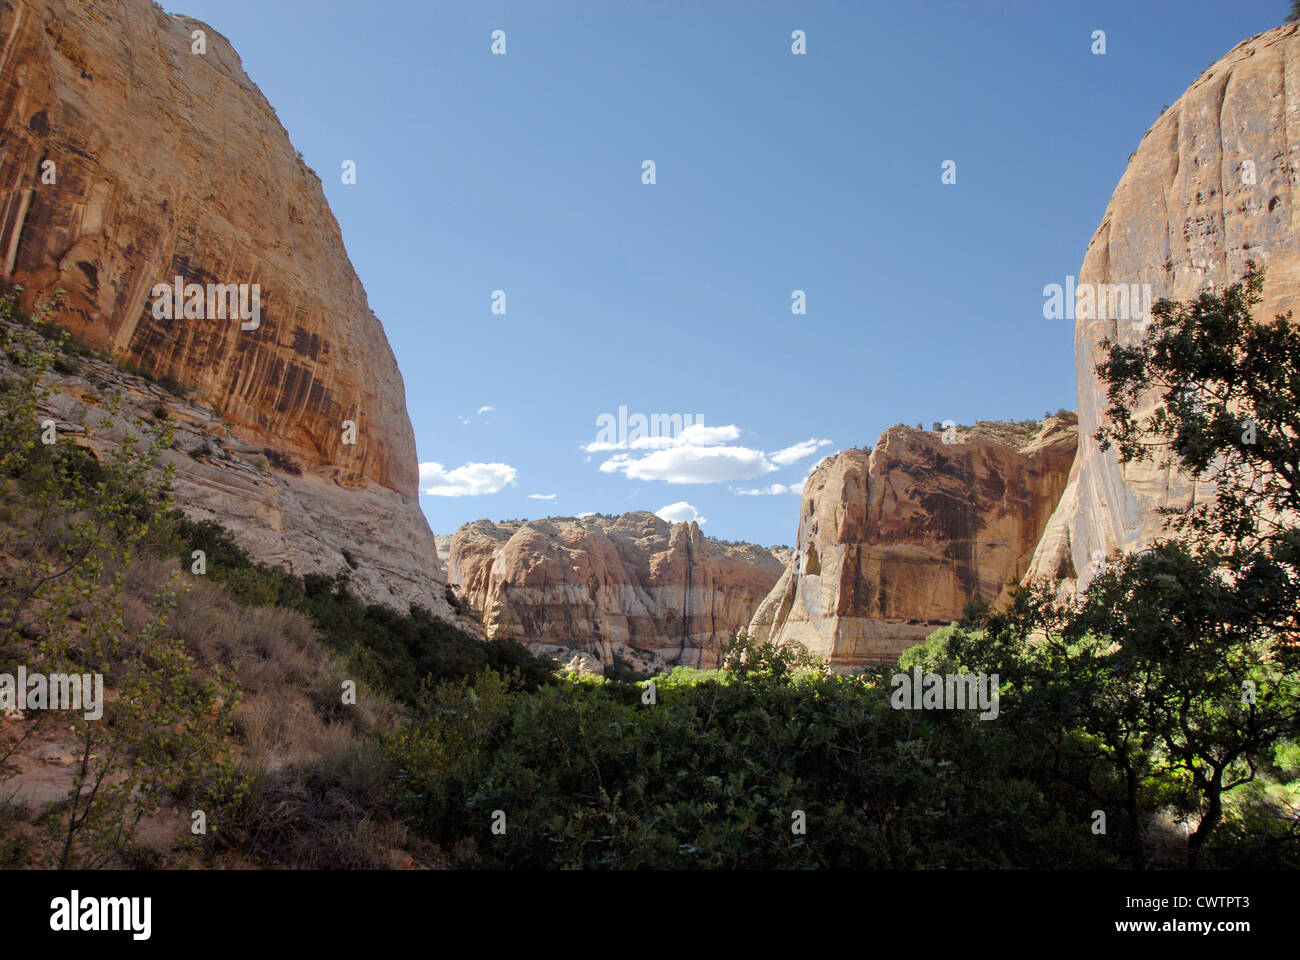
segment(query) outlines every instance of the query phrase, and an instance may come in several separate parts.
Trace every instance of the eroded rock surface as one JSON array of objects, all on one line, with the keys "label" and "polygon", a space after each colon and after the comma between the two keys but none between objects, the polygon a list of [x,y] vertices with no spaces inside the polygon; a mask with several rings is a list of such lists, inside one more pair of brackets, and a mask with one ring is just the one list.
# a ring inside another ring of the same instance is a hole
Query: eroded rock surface
[{"label": "eroded rock surface", "polygon": [[[1156,121],[1133,154],[1090,243],[1078,278],[1080,286],[1149,285],[1152,301],[1165,297],[1186,301],[1205,289],[1220,290],[1241,278],[1248,258],[1267,266],[1264,299],[1256,318],[1270,318],[1300,305],[1300,252],[1296,245],[1297,168],[1300,163],[1300,26],[1286,25],[1244,41],[1208,69]],[[1100,560],[1114,552],[1141,549],[1163,531],[1162,506],[1184,506],[1194,491],[1189,480],[1155,463],[1120,465],[1112,451],[1102,453],[1093,439],[1105,407],[1105,392],[1096,375],[1103,340],[1131,344],[1143,335],[1142,318],[1115,308],[1075,320],[1079,421],[1079,452],[1069,486],[1047,528],[1031,567],[1031,577],[1076,579],[1085,588]],[[1155,405],[1151,397],[1140,412]]]},{"label": "eroded rock surface", "polygon": [[[266,456],[270,469],[252,473],[229,461],[196,461],[177,478],[181,506],[225,522],[256,556],[302,570],[369,553],[377,564],[361,585],[368,598],[404,605],[411,600],[446,613],[434,541],[417,503],[418,466],[401,376],[378,319],[372,314],[316,175],[301,162],[269,103],[245,73],[231,44],[211,27],[184,16],[170,15],[148,0],[0,0],[0,279],[25,286],[27,304],[66,290],[56,321],[122,361],[193,388],[203,407],[220,409],[220,416],[191,424],[211,445]],[[258,285],[258,327],[218,315],[205,295],[201,316],[154,317],[154,287],[179,277],[190,283]],[[195,31],[202,31],[206,50],[195,53]]]},{"label": "eroded rock surface", "polygon": [[1042,530],[1064,490],[1077,443],[1073,416],[1047,419],[1029,438],[1004,424],[982,424],[950,434],[946,444],[942,434],[899,426],[888,429],[870,453],[854,448],[822,461],[807,480],[803,491],[795,553],[778,582],[754,615],[749,631],[762,640],[797,641],[842,669],[889,661],[939,627],[958,619],[969,600],[1002,601],[1026,570]]},{"label": "eroded rock surface", "polygon": [[616,517],[600,516],[494,523],[484,520],[462,526],[451,538],[447,577],[481,621],[487,637],[512,637],[567,661],[575,655],[585,656],[593,669],[620,666],[641,671],[673,665],[716,667],[722,652],[781,574],[781,561],[769,550],[750,544],[730,544],[706,538],[695,522],[671,524],[648,512],[635,512]]}]

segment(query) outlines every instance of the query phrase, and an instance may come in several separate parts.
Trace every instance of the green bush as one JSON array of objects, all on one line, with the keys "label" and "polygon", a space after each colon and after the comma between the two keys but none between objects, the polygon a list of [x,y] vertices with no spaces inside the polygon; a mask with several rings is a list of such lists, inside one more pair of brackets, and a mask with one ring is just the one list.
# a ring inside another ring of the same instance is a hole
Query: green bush
[{"label": "green bush", "polygon": [[[582,677],[528,693],[510,692],[498,675],[441,685],[424,697],[420,718],[388,735],[388,749],[401,786],[401,808],[419,833],[445,846],[473,838],[480,864],[498,868],[846,868],[1114,866],[1112,846],[1089,833],[1086,811],[1046,795],[1012,761],[1016,753],[991,725],[961,711],[894,711],[884,674],[851,677],[771,666],[771,651],[749,651],[747,671],[676,671],[657,680],[655,702],[648,705],[641,686]],[[495,810],[505,814],[505,834],[492,832]],[[806,833],[793,831],[798,810],[806,819]]]},{"label": "green bush", "polygon": [[519,688],[533,688],[553,679],[554,661],[532,654],[523,645],[508,639],[482,640],[414,605],[405,614],[384,605],[364,603],[350,591],[348,573],[295,575],[275,566],[255,562],[222,525],[212,520],[194,521],[173,510],[154,540],[156,549],[176,555],[187,570],[194,550],[204,550],[208,576],[226,588],[235,600],[250,606],[279,606],[298,610],[308,615],[330,648],[343,655],[358,680],[400,702],[414,704],[426,679],[434,682],[475,677],[486,668],[508,677]]}]

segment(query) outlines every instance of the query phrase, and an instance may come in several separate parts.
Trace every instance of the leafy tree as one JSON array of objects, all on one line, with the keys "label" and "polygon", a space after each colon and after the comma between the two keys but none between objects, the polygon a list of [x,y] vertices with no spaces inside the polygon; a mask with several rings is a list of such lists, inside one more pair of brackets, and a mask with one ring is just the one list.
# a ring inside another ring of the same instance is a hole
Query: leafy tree
[{"label": "leafy tree", "polygon": [[964,605],[961,619],[958,621],[958,625],[968,629],[977,629],[985,623],[991,613],[992,605],[977,594]]},{"label": "leafy tree", "polygon": [[[146,439],[129,430],[101,461],[62,436],[52,443],[38,411],[50,392],[42,383],[66,341],[64,334],[51,342],[22,320],[13,295],[0,299],[0,344],[4,369],[0,384],[0,497],[9,520],[0,538],[0,660],[7,672],[24,663],[30,672],[102,675],[104,688],[117,694],[97,718],[86,710],[62,713],[78,747],[69,799],[44,818],[54,840],[52,866],[99,867],[129,847],[141,818],[178,793],[197,804],[236,789],[235,778],[221,755],[236,692],[220,676],[201,678],[181,642],[167,637],[164,620],[179,587],[175,580],[159,589],[150,619],[138,630],[127,629],[124,604],[129,565],[167,509],[170,471],[157,469],[160,456],[173,442],[169,424]],[[49,710],[38,710],[29,722],[27,737],[47,721]],[[81,442],[93,441],[100,428],[91,423]]]},{"label": "leafy tree", "polygon": [[[1131,643],[1164,642],[1169,647],[1160,666],[1168,687],[1157,703],[1169,713],[1154,715],[1168,761],[1184,774],[1198,801],[1199,827],[1190,840],[1191,861],[1196,864],[1207,837],[1222,821],[1224,793],[1249,781],[1278,744],[1300,731],[1297,695],[1300,661],[1296,615],[1300,607],[1300,334],[1290,313],[1257,323],[1251,313],[1261,303],[1265,271],[1250,260],[1243,279],[1219,294],[1209,291],[1184,304],[1164,299],[1154,306],[1152,327],[1143,342],[1127,347],[1107,344],[1110,353],[1097,372],[1107,385],[1107,423],[1096,434],[1103,450],[1113,445],[1122,463],[1158,459],[1213,489],[1213,497],[1183,510],[1166,509],[1168,525],[1187,545],[1159,543],[1148,557],[1132,560],[1103,582],[1100,593],[1115,598],[1117,590],[1132,590],[1123,612],[1133,619],[1141,618],[1140,601],[1159,613]],[[1154,393],[1154,407],[1144,415],[1138,412]]]},{"label": "leafy tree", "polygon": [[1108,408],[1097,441],[1127,462],[1156,458],[1215,488],[1213,499],[1166,513],[1172,536],[1141,553],[1110,561],[1074,603],[1062,603],[1048,590],[1024,591],[1006,615],[992,617],[981,636],[957,631],[949,647],[966,663],[1011,677],[1018,707],[1010,711],[1031,741],[1052,751],[1054,776],[1124,810],[1122,841],[1134,866],[1142,866],[1144,826],[1156,809],[1168,805],[1198,823],[1188,839],[1188,865],[1201,866],[1209,840],[1225,818],[1225,799],[1270,766],[1278,750],[1300,734],[1300,663],[1295,616],[1300,608],[1296,473],[1300,460],[1300,337],[1288,316],[1257,325],[1250,310],[1261,301],[1263,273],[1251,262],[1242,281],[1217,294],[1210,291],[1185,304],[1164,300],[1153,307],[1153,322],[1145,340],[1133,346],[1105,345],[1109,355],[1096,369],[1107,386]]},{"label": "leafy tree", "polygon": [[1198,825],[1188,838],[1189,865],[1198,867],[1207,840],[1223,820],[1225,797],[1234,789],[1250,782],[1271,762],[1277,746],[1300,732],[1300,676],[1284,655],[1293,638],[1279,636],[1269,625],[1281,617],[1291,592],[1257,593],[1258,584],[1242,584],[1213,554],[1199,553],[1184,543],[1167,542],[1146,554],[1127,557],[1095,579],[1070,625],[1070,634],[1095,645],[1104,637],[1113,646],[1102,654],[1110,700],[1127,692],[1120,708],[1138,722],[1152,749],[1150,774],[1164,789],[1164,797],[1181,813],[1193,816]]},{"label": "leafy tree", "polygon": [[[1261,552],[1291,565],[1300,543],[1295,521],[1284,519],[1300,508],[1300,336],[1289,314],[1256,324],[1250,310],[1261,302],[1264,273],[1252,260],[1242,281],[1217,294],[1208,291],[1185,305],[1165,299],[1155,304],[1147,338],[1132,347],[1103,343],[1110,355],[1096,370],[1107,386],[1106,421],[1096,436],[1103,451],[1113,446],[1122,462],[1153,461],[1176,467],[1190,477],[1213,484],[1216,496],[1185,511],[1165,510],[1173,529],[1249,562]],[[1154,393],[1155,405],[1149,414],[1138,413]]]},{"label": "leafy tree", "polygon": [[721,663],[723,669],[741,678],[758,675],[767,677],[780,682],[798,673],[812,673],[825,674],[829,672],[828,662],[823,658],[809,652],[803,645],[793,641],[774,643],[770,641],[758,641],[742,629],[724,651]]},{"label": "leafy tree", "polygon": [[1285,17],[1284,22],[1291,23],[1300,21],[1300,0],[1292,0],[1291,9],[1288,15]]}]

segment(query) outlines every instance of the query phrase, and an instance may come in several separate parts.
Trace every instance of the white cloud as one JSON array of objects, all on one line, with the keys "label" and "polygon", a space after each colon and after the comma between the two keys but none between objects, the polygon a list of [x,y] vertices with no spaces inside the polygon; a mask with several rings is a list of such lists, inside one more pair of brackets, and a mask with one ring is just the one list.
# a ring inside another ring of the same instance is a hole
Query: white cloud
[{"label": "white cloud", "polygon": [[503,463],[482,463],[472,462],[448,471],[440,464],[433,461],[419,464],[419,482],[421,491],[426,495],[454,497],[484,495],[498,492],[508,485],[514,486],[518,470]]},{"label": "white cloud", "polygon": [[736,440],[740,435],[740,429],[734,425],[712,427],[701,424],[693,424],[679,432],[674,436],[641,436],[625,442],[613,441],[594,441],[581,447],[584,452],[607,452],[617,450],[657,450],[675,447],[699,445],[708,446]]},{"label": "white cloud", "polygon": [[675,484],[727,482],[755,477],[779,469],[769,462],[761,451],[744,447],[728,446],[704,446],[694,445],[658,450],[638,459],[628,454],[618,454],[601,464],[600,471],[606,473],[623,473],[631,480],[657,480]]},{"label": "white cloud", "polygon": [[671,523],[676,523],[694,521],[702,525],[708,521],[699,515],[699,511],[685,500],[664,506],[655,515]]},{"label": "white cloud", "polygon": [[584,518],[589,517],[595,515],[596,511],[586,511],[578,514],[577,515],[578,518]]},{"label": "white cloud", "polygon": [[781,495],[786,494],[801,494],[803,484],[793,485],[775,483],[766,487],[760,488],[740,489],[732,488],[737,495],[746,496]]},{"label": "white cloud", "polygon": [[485,413],[495,412],[496,409],[495,406],[490,405],[486,405],[480,407],[477,412],[478,415],[481,415]]},{"label": "white cloud", "polygon": [[787,466],[813,453],[819,448],[830,445],[831,440],[811,438],[808,440],[769,454],[769,458],[775,463],[781,466]]},{"label": "white cloud", "polygon": [[677,438],[682,445],[708,445],[722,443],[739,439],[741,430],[734,425],[729,425],[714,427],[710,427],[703,424],[694,424],[681,432]]},{"label": "white cloud", "polygon": [[731,425],[711,427],[700,424],[695,424],[683,430],[674,437],[643,437],[630,441],[627,445],[629,449],[640,450],[646,449],[654,450],[693,446],[710,446],[722,444],[739,439],[740,431],[738,427]]},{"label": "white cloud", "polygon": [[[602,473],[621,473],[634,480],[667,482],[671,484],[716,483],[749,479],[773,472],[808,456],[832,441],[813,438],[770,453],[733,443],[741,436],[741,429],[734,425],[716,426],[693,424],[674,436],[642,437],[627,442],[598,441],[582,446],[583,451],[605,453],[619,450],[598,467]],[[649,451],[636,454],[626,451]]]},{"label": "white cloud", "polygon": [[556,499],[557,495],[556,493],[548,494],[541,494],[533,493],[528,495],[529,499],[549,501]]}]

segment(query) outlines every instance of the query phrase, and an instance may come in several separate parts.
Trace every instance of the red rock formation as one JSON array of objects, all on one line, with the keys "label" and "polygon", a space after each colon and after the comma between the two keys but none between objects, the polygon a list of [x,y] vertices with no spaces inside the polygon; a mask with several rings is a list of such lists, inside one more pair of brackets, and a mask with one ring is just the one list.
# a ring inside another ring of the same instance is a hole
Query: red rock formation
[{"label": "red rock formation", "polygon": [[[1154,123],[1133,154],[1088,248],[1078,279],[1080,286],[1149,284],[1152,302],[1164,297],[1185,301],[1210,288],[1220,290],[1241,278],[1248,258],[1265,265],[1267,273],[1258,319],[1300,307],[1300,250],[1296,245],[1300,151],[1300,25],[1286,25],[1244,41],[1205,71]],[[1113,451],[1101,452],[1094,438],[1105,407],[1105,391],[1096,374],[1103,339],[1129,345],[1144,335],[1140,319],[1114,311],[1076,312],[1075,334],[1079,411],[1079,448],[1074,473],[1032,564],[1031,577],[1074,578],[1085,588],[1099,558],[1144,547],[1165,530],[1160,508],[1186,505],[1193,488],[1188,479],[1156,463],[1119,464]],[[1142,416],[1154,406],[1153,395],[1138,407]]]},{"label": "red rock formation", "polygon": [[[194,388],[220,411],[242,443],[263,450],[309,512],[330,531],[323,549],[337,559],[348,544],[365,551],[366,530],[392,530],[402,546],[388,556],[390,588],[371,592],[378,599],[419,601],[443,610],[433,538],[416,503],[418,468],[400,373],[378,320],[370,310],[316,175],[302,164],[273,110],[246,74],[229,42],[205,23],[166,13],[149,0],[0,0],[0,274],[26,287],[28,301],[66,290],[58,319],[94,346]],[[240,320],[205,317],[154,319],[152,289],[179,276],[192,283],[257,284],[260,288],[260,327],[242,330]],[[194,53],[194,31],[204,32],[206,52]],[[315,559],[276,542],[309,567]],[[345,420],[355,423],[355,443],[347,443]]]},{"label": "red rock formation", "polygon": [[727,544],[704,537],[697,523],[671,524],[646,511],[612,517],[565,518],[496,524],[484,520],[461,527],[451,539],[448,578],[481,619],[486,636],[515,638],[565,659],[578,652],[606,669],[618,658],[641,670],[669,665],[716,666],[721,653],[781,574],[781,562],[768,551],[750,544]]},{"label": "red rock formation", "polygon": [[957,433],[953,444],[944,443],[941,436],[898,425],[886,431],[871,454],[853,448],[821,462],[804,485],[795,555],[775,587],[755,613],[749,631],[759,639],[796,640],[842,669],[889,661],[936,629],[960,617],[966,603],[975,598],[998,602],[1025,572],[1038,539],[1066,484],[1077,440],[1072,420],[1050,418],[1023,447],[995,424]]}]

